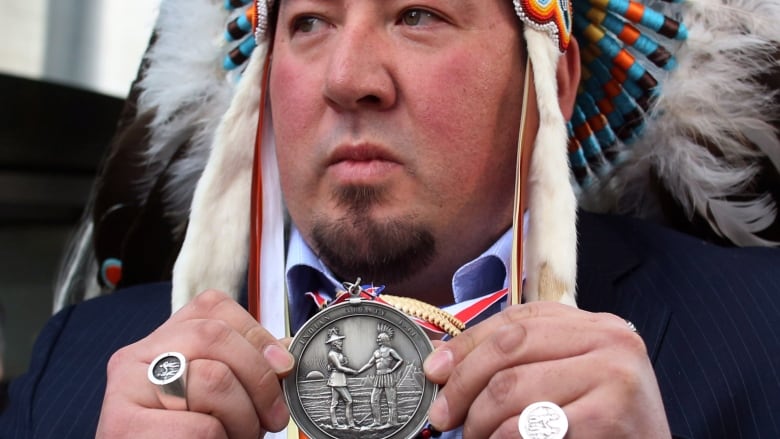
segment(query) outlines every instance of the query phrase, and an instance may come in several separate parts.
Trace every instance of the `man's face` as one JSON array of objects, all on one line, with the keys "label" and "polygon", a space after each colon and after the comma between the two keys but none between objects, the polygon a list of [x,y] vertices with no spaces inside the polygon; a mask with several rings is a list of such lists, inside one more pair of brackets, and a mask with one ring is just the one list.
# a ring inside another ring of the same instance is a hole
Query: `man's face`
[{"label": "man's face", "polygon": [[423,0],[412,4],[401,0],[281,0],[270,77],[270,97],[283,191],[290,214],[306,240],[335,273],[348,280],[360,276],[394,290],[449,285],[449,279],[457,267],[481,253],[511,225],[516,148],[524,64],[518,22],[509,0]]}]

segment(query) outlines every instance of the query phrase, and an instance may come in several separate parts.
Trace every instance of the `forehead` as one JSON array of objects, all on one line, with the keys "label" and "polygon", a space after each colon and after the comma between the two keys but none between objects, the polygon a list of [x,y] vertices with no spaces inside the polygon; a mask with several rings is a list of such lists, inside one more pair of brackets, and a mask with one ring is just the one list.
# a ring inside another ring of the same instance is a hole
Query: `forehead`
[{"label": "forehead", "polygon": [[[409,3],[408,1],[400,0],[271,0],[272,6],[301,3],[328,4],[342,4],[360,2],[369,2],[379,4],[392,4]],[[473,8],[480,4],[495,0],[429,0],[427,1],[433,5],[437,4],[444,4],[453,6]],[[415,4],[412,6],[424,7],[424,4]],[[511,2],[510,0],[498,0],[500,1]]]},{"label": "forehead", "polygon": [[413,3],[408,0],[257,0],[261,1],[268,1],[270,6],[269,15],[270,15],[269,26],[271,35],[275,35],[280,15],[286,13],[296,14],[303,11],[307,8],[336,8],[346,12],[353,7],[370,4],[375,6],[374,10],[383,13],[390,11],[397,12],[401,10],[418,9],[429,9],[434,12],[449,15],[463,26],[468,27],[479,16],[488,20],[503,20],[509,17],[519,25],[521,21],[518,17],[513,0],[421,0]]},{"label": "forehead", "polygon": [[278,13],[279,8],[291,7],[308,4],[317,5],[323,5],[342,6],[346,8],[351,4],[362,3],[374,3],[380,6],[391,7],[395,7],[402,6],[406,8],[413,7],[418,7],[422,8],[429,7],[433,8],[440,7],[454,8],[463,13],[468,14],[474,13],[480,7],[490,2],[496,2],[511,5],[512,0],[426,0],[426,2],[421,2],[409,4],[408,0],[271,0],[273,10]]}]

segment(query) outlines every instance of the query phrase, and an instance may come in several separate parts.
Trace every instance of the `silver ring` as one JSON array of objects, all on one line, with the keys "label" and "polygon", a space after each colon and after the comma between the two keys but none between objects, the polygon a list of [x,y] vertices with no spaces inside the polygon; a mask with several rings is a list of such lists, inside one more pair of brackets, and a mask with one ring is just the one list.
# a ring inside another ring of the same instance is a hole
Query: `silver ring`
[{"label": "silver ring", "polygon": [[634,323],[629,320],[625,319],[624,320],[631,331],[635,333],[638,333],[638,330]]},{"label": "silver ring", "polygon": [[163,407],[170,410],[188,410],[186,391],[187,371],[187,362],[183,354],[176,352],[166,352],[156,357],[150,364],[148,370],[148,378],[151,383],[155,384],[157,395]]},{"label": "silver ring", "polygon": [[567,433],[568,427],[568,420],[565,413],[561,407],[554,403],[547,401],[542,401],[533,403],[526,407],[520,415],[518,422],[518,427],[520,434],[523,439],[563,439]]}]

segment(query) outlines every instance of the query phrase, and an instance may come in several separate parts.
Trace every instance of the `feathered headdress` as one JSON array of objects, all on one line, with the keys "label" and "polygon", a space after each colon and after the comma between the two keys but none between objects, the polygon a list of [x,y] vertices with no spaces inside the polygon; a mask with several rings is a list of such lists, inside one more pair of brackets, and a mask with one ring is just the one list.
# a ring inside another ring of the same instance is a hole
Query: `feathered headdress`
[{"label": "feathered headdress", "polygon": [[[738,244],[776,244],[758,234],[776,219],[776,200],[753,184],[761,170],[780,170],[780,144],[773,126],[777,121],[778,100],[761,81],[778,70],[780,4],[755,0],[692,0],[684,3],[620,0],[561,1],[513,0],[514,8],[523,24],[533,87],[525,96],[535,96],[542,122],[537,132],[518,135],[536,138],[530,162],[528,200],[518,184],[515,231],[526,208],[530,211],[524,258],[516,253],[513,291],[519,292],[520,266],[525,258],[525,298],[573,301],[576,271],[576,202],[600,210],[627,210],[645,215],[659,210],[657,187],[663,188],[686,214],[703,217],[712,230]],[[163,0],[155,40],[145,60],[148,66],[140,81],[139,115],[154,114],[149,129],[149,164],[163,157],[168,177],[162,188],[167,215],[178,223],[185,222],[184,207],[193,198],[186,237],[173,274],[173,306],[175,310],[206,287],[238,292],[249,269],[250,301],[258,290],[283,292],[283,209],[265,94],[272,1],[227,0],[225,9],[209,0]],[[555,75],[558,59],[573,37],[581,48],[582,79],[573,116],[566,122],[558,105]],[[186,138],[190,146],[173,161],[170,145],[179,145]],[[531,151],[519,151],[518,170]],[[226,43],[216,43],[227,21]],[[199,177],[194,196],[188,190]]]},{"label": "feathered headdress", "polygon": [[389,325],[384,323],[379,323],[377,326],[377,333],[380,334],[385,334],[391,340],[394,336],[394,332],[393,328]]}]

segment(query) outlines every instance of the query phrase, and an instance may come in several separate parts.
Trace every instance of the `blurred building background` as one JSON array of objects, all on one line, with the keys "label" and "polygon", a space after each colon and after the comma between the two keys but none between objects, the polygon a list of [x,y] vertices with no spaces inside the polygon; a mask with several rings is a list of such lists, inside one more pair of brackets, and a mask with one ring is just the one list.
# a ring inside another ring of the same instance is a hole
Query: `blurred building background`
[{"label": "blurred building background", "polygon": [[87,200],[91,183],[138,65],[151,33],[159,0],[0,0],[0,312],[4,343],[3,368],[6,379],[17,376],[26,370],[34,339],[52,311],[52,289],[61,254]]}]

